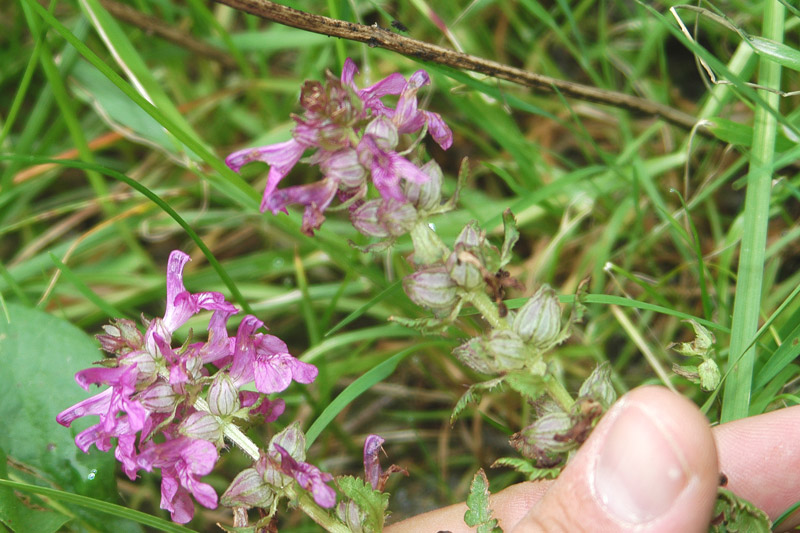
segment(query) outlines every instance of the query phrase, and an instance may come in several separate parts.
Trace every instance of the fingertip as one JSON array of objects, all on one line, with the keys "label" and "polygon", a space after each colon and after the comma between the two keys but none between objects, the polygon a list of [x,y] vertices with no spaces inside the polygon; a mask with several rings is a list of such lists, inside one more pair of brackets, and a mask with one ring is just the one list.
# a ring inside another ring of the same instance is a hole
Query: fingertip
[{"label": "fingertip", "polygon": [[644,387],[627,394],[605,415],[591,436],[542,500],[517,525],[515,531],[585,530],[589,523],[591,531],[646,531],[650,532],[703,531],[707,529],[716,493],[718,470],[714,441],[707,421],[696,407],[684,398],[660,387]]}]

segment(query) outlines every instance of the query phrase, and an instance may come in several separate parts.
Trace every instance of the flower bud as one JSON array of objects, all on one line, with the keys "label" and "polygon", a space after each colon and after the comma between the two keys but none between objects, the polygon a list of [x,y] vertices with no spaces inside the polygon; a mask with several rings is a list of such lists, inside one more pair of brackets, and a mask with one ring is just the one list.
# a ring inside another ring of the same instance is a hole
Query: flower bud
[{"label": "flower bud", "polygon": [[701,388],[706,391],[712,391],[718,387],[721,380],[721,374],[718,366],[714,360],[710,359],[705,359],[698,367],[698,371]]},{"label": "flower bud", "polygon": [[453,350],[453,354],[464,364],[476,371],[485,374],[496,374],[497,370],[492,361],[492,356],[488,353],[483,345],[483,340],[479,337],[473,338]]},{"label": "flower bud", "polygon": [[298,461],[305,461],[305,435],[300,429],[299,423],[294,422],[280,432],[274,435],[270,441],[269,452],[270,456],[279,456],[275,450],[274,445],[279,445],[293,458]]},{"label": "flower bud", "polygon": [[537,465],[541,467],[553,466],[561,461],[557,456],[574,448],[576,443],[563,437],[571,429],[572,423],[568,414],[562,411],[552,411],[540,417],[532,424],[512,436],[510,440],[511,445],[525,457],[537,460]]},{"label": "flower bud", "polygon": [[108,353],[123,356],[133,351],[140,350],[144,347],[144,335],[137,329],[135,321],[127,319],[112,320],[112,324],[103,326],[103,330],[107,333],[97,335],[96,337],[100,343],[102,349]]},{"label": "flower bud", "polygon": [[365,184],[366,169],[359,162],[357,152],[351,148],[347,148],[331,154],[327,152],[317,152],[311,159],[311,165],[318,162],[324,176],[336,180],[349,189],[356,189]]},{"label": "flower bud", "polygon": [[200,439],[214,443],[219,445],[223,445],[223,431],[216,417],[209,413],[201,412],[195,412],[182,421],[178,429],[180,433],[193,439]]},{"label": "flower bud", "polygon": [[347,527],[351,533],[364,533],[371,530],[365,530],[363,526],[367,518],[366,512],[361,509],[355,501],[351,500],[341,501],[337,504],[336,511],[337,516]]},{"label": "flower bud", "polygon": [[715,337],[711,331],[696,321],[690,319],[686,321],[694,328],[695,338],[692,342],[685,342],[669,346],[683,355],[688,356],[696,356],[705,358],[713,348],[715,341]]},{"label": "flower bud", "polygon": [[152,413],[172,413],[179,402],[180,397],[169,383],[159,380],[148,387],[137,396],[136,398],[143,407]]},{"label": "flower bud", "polygon": [[439,166],[435,160],[431,160],[419,169],[431,178],[423,182],[418,182],[411,180],[404,180],[404,193],[407,200],[419,210],[424,211],[430,211],[440,206],[441,200],[441,191],[443,180],[443,174]]},{"label": "flower bud", "polygon": [[413,228],[417,220],[417,213],[413,205],[407,202],[399,202],[393,199],[389,199],[383,201],[379,209],[379,216],[382,224],[389,234],[393,236],[398,237],[407,233]]},{"label": "flower bud", "polygon": [[364,235],[371,237],[384,238],[389,236],[389,233],[380,221],[379,214],[379,209],[383,200],[376,199],[367,201],[351,212],[350,216],[351,222],[356,229]]},{"label": "flower bud", "polygon": [[411,300],[420,305],[436,311],[450,311],[458,300],[457,287],[442,264],[426,266],[404,278],[403,283],[404,290]]},{"label": "flower bud", "polygon": [[380,115],[371,121],[365,128],[364,135],[371,135],[375,141],[375,143],[381,150],[388,151],[393,151],[398,144],[399,138],[397,128],[391,120],[387,116]]},{"label": "flower bud", "polygon": [[247,468],[237,475],[223,494],[220,499],[221,504],[228,507],[245,507],[250,508],[254,507],[267,508],[271,505],[275,497],[275,493],[271,487],[263,480],[261,475],[253,468]]},{"label": "flower bud", "polygon": [[452,280],[461,287],[467,290],[471,290],[480,287],[484,282],[482,273],[478,265],[478,258],[469,251],[456,246],[455,250],[449,255],[445,263],[449,274]]},{"label": "flower bud", "polygon": [[603,362],[595,368],[588,378],[584,381],[579,390],[578,397],[591,399],[599,403],[605,412],[616,400],[617,396],[610,379],[611,371],[611,365],[607,362]]},{"label": "flower bud", "polygon": [[218,416],[227,416],[231,415],[239,409],[240,405],[237,388],[233,380],[228,373],[222,372],[218,372],[215,376],[209,388],[207,401],[208,401],[210,412]]},{"label": "flower bud", "polygon": [[380,464],[379,453],[381,447],[385,440],[378,435],[370,434],[365,441],[363,455],[365,474],[365,480],[369,482],[373,489],[377,489],[382,472]]},{"label": "flower bud", "polygon": [[561,328],[561,308],[555,293],[549,286],[544,285],[518,310],[513,322],[513,329],[523,340],[537,348],[545,349],[550,347],[557,341]]},{"label": "flower bud", "polygon": [[498,371],[504,371],[520,369],[524,367],[527,362],[527,351],[524,343],[518,335],[510,330],[494,330],[487,336],[483,338],[483,347],[490,355],[494,360],[494,365]]}]

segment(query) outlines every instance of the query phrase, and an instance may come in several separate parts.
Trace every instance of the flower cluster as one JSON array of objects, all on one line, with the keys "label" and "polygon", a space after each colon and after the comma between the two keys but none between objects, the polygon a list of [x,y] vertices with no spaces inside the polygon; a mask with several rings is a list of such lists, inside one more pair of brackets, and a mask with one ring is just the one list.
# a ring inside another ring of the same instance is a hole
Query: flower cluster
[{"label": "flower cluster", "polygon": [[[93,443],[100,451],[109,451],[116,440],[115,454],[128,478],[135,479],[138,471],[160,469],[162,478],[161,507],[169,511],[174,521],[184,523],[192,519],[194,509],[190,495],[207,508],[216,508],[218,501],[214,488],[199,479],[212,470],[218,459],[226,430],[235,421],[263,420],[272,422],[284,411],[285,405],[282,399],[270,400],[267,395],[285,390],[292,380],[305,384],[313,382],[317,374],[316,367],[298,360],[289,354],[286,344],[275,336],[257,332],[264,324],[252,315],[244,317],[234,337],[229,337],[226,329],[229,318],[239,311],[218,292],[189,293],[183,285],[183,269],[190,256],[174,250],[169,259],[166,280],[167,297],[165,315],[146,322],[146,332],[142,333],[131,320],[120,319],[105,328],[105,334],[97,336],[103,349],[115,357],[102,361],[102,365],[77,372],[75,381],[88,391],[90,384],[109,386],[104,391],[67,409],[58,415],[57,421],[67,427],[76,419],[90,415],[98,415],[101,421],[76,435],[75,444],[86,453]],[[203,310],[212,312],[206,342],[187,342],[176,349],[172,344],[173,334],[193,316]],[[256,391],[242,389],[254,382]],[[215,367],[219,370],[212,376],[209,371]]]},{"label": "flower cluster", "polygon": [[[417,91],[431,81],[425,70],[418,70],[407,80],[397,72],[364,89],[358,89],[353,80],[358,68],[347,58],[339,80],[329,73],[325,82],[307,81],[301,90],[300,101],[304,114],[293,117],[297,124],[290,140],[276,144],[237,151],[226,158],[227,165],[235,171],[251,161],[261,161],[270,165],[260,211],[285,212],[289,204],[305,205],[302,229],[310,236],[326,219],[323,214],[336,195],[349,208],[354,219],[364,220],[364,209],[372,213],[380,209],[391,212],[389,218],[409,219],[409,190],[402,183],[418,186],[431,180],[435,169],[430,165],[420,167],[397,151],[401,134],[419,134],[419,141],[427,131],[444,150],[452,145],[452,132],[439,115],[418,108]],[[278,189],[278,185],[308,150],[313,152],[308,161],[320,168],[323,178],[318,182]],[[369,177],[382,199],[359,211],[367,192]],[[398,96],[396,106],[392,108],[383,102],[382,98],[390,95]],[[387,234],[391,231],[383,228],[379,231]]]}]

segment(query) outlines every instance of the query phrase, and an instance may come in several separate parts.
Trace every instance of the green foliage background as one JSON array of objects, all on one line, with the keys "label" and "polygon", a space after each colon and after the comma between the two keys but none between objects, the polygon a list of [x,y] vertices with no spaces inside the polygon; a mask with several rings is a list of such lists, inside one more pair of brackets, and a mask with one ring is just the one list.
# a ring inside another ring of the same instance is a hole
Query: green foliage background
[{"label": "green foliage background", "polygon": [[[300,212],[276,216],[257,212],[267,167],[253,163],[239,177],[221,163],[230,151],[288,139],[302,81],[338,71],[348,55],[360,65],[362,87],[392,73],[427,68],[434,84],[421,92],[426,107],[443,115],[455,133],[450,151],[427,146],[445,171],[447,192],[452,191],[461,158],[470,157],[472,173],[459,210],[436,220],[436,231],[450,243],[468,220],[477,219],[499,243],[504,208],[515,212],[521,234],[510,269],[527,290],[511,296],[511,307],[548,282],[567,300],[581,280],[590,276],[589,310],[583,327],[555,356],[566,387],[574,391],[597,363],[610,360],[618,393],[645,383],[667,383],[702,405],[712,421],[758,413],[795,401],[800,308],[794,298],[798,288],[799,130],[797,10],[778,1],[702,3],[703,12],[675,7],[691,38],[680,32],[669,3],[581,1],[374,2],[370,0],[285,2],[300,10],[386,27],[401,20],[412,37],[548,75],[650,99],[694,115],[705,126],[691,132],[614,107],[538,93],[486,77],[414,61],[380,49],[287,28],[202,1],[134,0],[127,5],[177,30],[180,35],[218,48],[226,60],[193,52],[132,23],[115,20],[98,0],[62,0],[43,7],[30,0],[4,5],[0,40],[0,332],[1,450],[13,460],[7,477],[114,500],[159,516],[158,479],[112,484],[110,458],[68,450],[71,433],[54,423],[55,412],[86,396],[70,377],[99,356],[91,339],[111,317],[162,314],[168,251],[179,248],[193,255],[185,277],[189,291],[218,290],[263,320],[301,358],[320,366],[320,377],[312,388],[290,388],[286,416],[321,430],[308,455],[334,474],[358,473],[362,440],[369,432],[383,435],[391,461],[409,468],[411,478],[389,482],[396,518],[464,499],[476,470],[509,453],[506,436],[531,421],[531,409],[511,393],[490,394],[451,428],[448,415],[467,385],[481,380],[449,355],[458,333],[422,345],[416,332],[387,322],[388,316],[423,316],[394,283],[409,271],[410,242],[401,240],[386,256],[364,257],[346,242],[368,243],[334,212],[314,239],[300,234]],[[671,365],[687,361],[665,346],[692,338],[689,316],[710,328],[717,336],[714,355],[724,373],[745,351],[752,367],[711,394],[671,372]],[[220,492],[247,460],[234,450],[209,480]],[[102,523],[65,509],[53,498],[35,503],[73,518],[66,527],[79,530]],[[228,514],[202,510],[191,528],[212,531]],[[520,479],[508,471],[488,471],[492,491]],[[312,170],[300,164],[286,181],[297,184],[318,179]],[[67,470],[43,458],[42,443],[54,443]],[[308,529],[299,516],[286,515],[283,531]],[[341,412],[324,411],[347,386],[369,373],[338,400]],[[462,319],[466,330],[479,331],[480,319],[467,313]],[[751,247],[750,231],[763,231],[765,245]],[[253,432],[256,441],[267,442],[275,427]],[[726,83],[712,84],[699,59]],[[729,336],[736,313],[748,325]],[[742,310],[734,310],[734,294],[743,287]],[[759,188],[761,194],[745,208],[745,196]],[[99,470],[93,483],[85,483],[89,467]],[[202,327],[203,316],[187,326]]]}]

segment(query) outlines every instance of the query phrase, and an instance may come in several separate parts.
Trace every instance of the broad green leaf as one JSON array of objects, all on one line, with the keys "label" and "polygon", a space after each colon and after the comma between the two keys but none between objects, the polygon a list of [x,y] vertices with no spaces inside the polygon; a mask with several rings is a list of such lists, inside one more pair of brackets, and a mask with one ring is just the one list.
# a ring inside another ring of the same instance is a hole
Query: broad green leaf
[{"label": "broad green leaf", "polygon": [[[22,532],[31,531],[46,533],[57,531],[70,518],[62,514],[41,509],[20,500],[11,488],[0,486],[0,523],[12,531]],[[0,448],[0,479],[8,478],[7,469],[7,457]]]},{"label": "broad green leaf", "polygon": [[[98,346],[91,338],[68,322],[38,310],[26,308],[15,304],[8,304],[8,319],[0,314],[0,418],[3,422],[3,430],[0,434],[0,446],[12,459],[37,473],[36,479],[54,484],[65,490],[101,500],[110,500],[116,493],[116,463],[113,454],[100,452],[94,448],[86,455],[75,446],[74,439],[78,432],[98,421],[89,417],[75,421],[70,428],[61,427],[55,420],[57,413],[91,396],[76,384],[73,377],[77,371],[90,366],[92,362],[101,358]],[[132,523],[106,521],[105,525],[97,527],[104,531],[138,531]]]},{"label": "broad green leaf", "polygon": [[[116,21],[97,0],[80,0],[78,4],[92,23],[96,31],[138,92],[162,111],[172,122],[174,126],[181,129],[185,135],[190,136],[194,142],[201,144],[205,150],[209,149],[186,121],[155,79],[151,70],[140,56],[128,38],[126,33],[121,29]],[[199,159],[198,155],[186,145],[182,149],[193,159]],[[179,141],[175,138],[176,147],[180,146]],[[171,132],[165,130],[166,135],[172,136]]]},{"label": "broad green leaf", "polygon": [[[96,499],[50,488],[0,479],[0,486],[9,487],[16,491],[20,492],[43,495],[52,500],[57,500],[69,504],[72,509],[79,507],[92,512],[95,517],[88,529],[92,531],[100,530],[118,533],[131,530],[128,528],[120,528],[121,520],[129,520],[147,526],[156,530],[168,533],[192,533],[192,530],[178,524],[139,511]],[[101,512],[101,517],[96,516]]]}]

